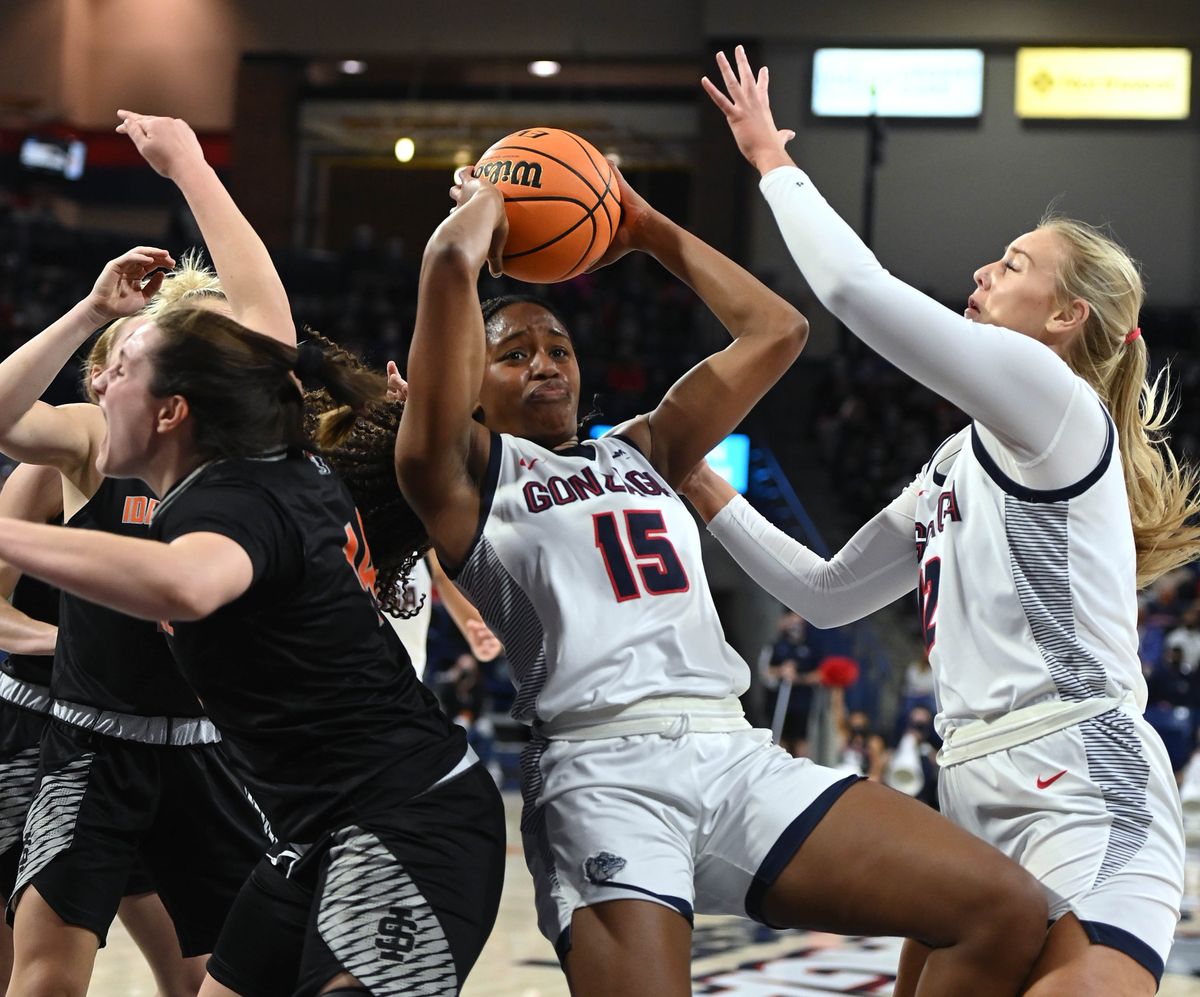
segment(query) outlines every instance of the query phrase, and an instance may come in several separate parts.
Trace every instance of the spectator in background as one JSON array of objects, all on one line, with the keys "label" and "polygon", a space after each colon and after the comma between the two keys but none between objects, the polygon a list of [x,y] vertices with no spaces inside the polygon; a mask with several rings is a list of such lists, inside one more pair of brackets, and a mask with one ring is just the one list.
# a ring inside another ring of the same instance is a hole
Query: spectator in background
[{"label": "spectator in background", "polygon": [[1164,650],[1169,659],[1173,650],[1179,650],[1178,665],[1181,672],[1189,674],[1195,671],[1200,663],[1200,606],[1194,604],[1182,613],[1180,625],[1167,633],[1164,642]]},{"label": "spectator in background", "polygon": [[933,711],[925,706],[919,705],[912,708],[904,719],[904,728],[896,747],[889,755],[882,779],[886,784],[923,802],[934,809],[939,809],[937,792],[938,772],[936,753],[941,743],[933,728]]},{"label": "spectator in background", "polygon": [[769,693],[767,711],[777,743],[795,757],[808,757],[808,725],[813,696],[813,687],[821,682],[816,667],[818,658],[809,642],[807,622],[793,610],[781,615],[775,642],[766,658],[762,678]]}]

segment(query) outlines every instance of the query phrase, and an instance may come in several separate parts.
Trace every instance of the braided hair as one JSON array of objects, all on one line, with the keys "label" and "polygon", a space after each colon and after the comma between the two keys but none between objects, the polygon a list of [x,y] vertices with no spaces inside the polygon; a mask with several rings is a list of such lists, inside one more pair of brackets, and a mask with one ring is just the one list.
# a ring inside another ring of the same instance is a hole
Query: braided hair
[{"label": "braided hair", "polygon": [[[304,393],[304,426],[319,455],[336,471],[347,486],[363,518],[363,528],[378,575],[377,590],[381,607],[393,617],[408,618],[418,614],[424,603],[404,608],[402,591],[413,567],[432,545],[425,528],[399,490],[394,463],[395,440],[404,406],[402,402],[386,400],[369,402],[352,413],[350,429],[339,437],[327,431],[333,423],[345,425],[344,406],[339,406],[323,387]],[[306,330],[307,340],[344,365],[367,369],[361,360],[319,334]]]}]

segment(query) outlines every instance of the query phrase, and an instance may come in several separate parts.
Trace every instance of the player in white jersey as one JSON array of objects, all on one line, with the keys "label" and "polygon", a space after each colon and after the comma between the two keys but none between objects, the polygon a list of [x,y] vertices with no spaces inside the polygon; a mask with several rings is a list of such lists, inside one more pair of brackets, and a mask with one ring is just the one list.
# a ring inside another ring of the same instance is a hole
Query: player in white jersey
[{"label": "player in white jersey", "polygon": [[430,551],[414,564],[408,575],[396,581],[400,591],[398,602],[403,611],[413,615],[384,614],[405,647],[417,676],[423,679],[426,667],[428,634],[432,615],[431,591],[436,588],[440,600],[467,643],[472,655],[480,662],[487,662],[496,658],[503,648],[480,617],[478,611],[454,585],[441,569],[434,553]]},{"label": "player in white jersey", "polygon": [[[1183,887],[1183,846],[1179,799],[1163,744],[1143,719],[1146,691],[1137,655],[1136,588],[1200,554],[1199,531],[1185,523],[1197,510],[1192,471],[1183,471],[1147,438],[1165,423],[1156,388],[1145,383],[1146,351],[1136,324],[1143,294],[1136,266],[1115,243],[1083,224],[1053,219],[1012,241],[999,261],[980,268],[964,316],[956,315],[889,275],[789,159],[771,114],[763,69],[756,79],[740,47],[737,72],[718,55],[728,97],[706,79],[705,89],[725,114],[743,155],[763,174],[762,187],[793,256],[820,300],[870,347],[972,416],[971,425],[941,445],[911,485],[827,563],[769,525],[707,469],[684,486],[715,534],[759,582],[820,627],[850,622],[917,588],[939,707],[937,726],[944,739],[940,795],[944,813],[1023,863],[1043,884],[1053,921],[1028,994],[1153,994],[1172,940]],[[896,993],[912,993],[923,950],[909,943]]]},{"label": "player in white jersey", "polygon": [[[580,376],[570,335],[557,316],[535,298],[514,297],[480,305],[475,281],[485,260],[497,269],[507,229],[500,192],[467,172],[451,192],[457,206],[425,248],[409,372],[413,386],[397,437],[396,460],[401,488],[426,525],[439,556],[504,643],[519,689],[513,713],[533,726],[534,738],[522,759],[526,861],[533,873],[540,929],[556,945],[574,995],[629,993],[688,995],[692,912],[741,914],[771,924],[860,933],[917,935],[937,946],[922,981],[924,994],[1012,994],[1023,980],[1041,944],[1046,907],[1035,882],[1014,863],[916,802],[889,789],[791,757],[746,723],[736,698],[748,686],[748,668],[726,643],[709,594],[694,521],[673,488],[696,462],[736,425],[796,358],[807,332],[804,318],[750,275],[651,208],[621,180],[622,222],[604,264],[634,249],[649,253],[693,288],[735,340],[684,375],[652,413],[630,420],[604,439],[580,444],[577,423]],[[937,904],[912,904],[916,895],[935,895]]]}]

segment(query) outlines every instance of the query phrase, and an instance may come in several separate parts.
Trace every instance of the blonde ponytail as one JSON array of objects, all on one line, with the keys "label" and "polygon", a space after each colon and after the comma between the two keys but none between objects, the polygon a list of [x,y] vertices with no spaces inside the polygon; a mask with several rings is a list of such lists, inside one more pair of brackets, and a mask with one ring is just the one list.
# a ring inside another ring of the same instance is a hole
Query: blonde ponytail
[{"label": "blonde ponytail", "polygon": [[1058,275],[1060,300],[1084,299],[1090,305],[1090,315],[1067,360],[1075,372],[1088,381],[1106,405],[1116,425],[1134,535],[1139,589],[1146,586],[1162,575],[1200,557],[1200,527],[1189,523],[1200,511],[1197,469],[1179,462],[1167,445],[1166,428],[1177,410],[1171,399],[1169,370],[1165,366],[1152,381],[1147,381],[1148,351],[1136,325],[1145,293],[1137,265],[1119,245],[1094,227],[1068,218],[1046,217],[1039,225],[1061,237],[1067,251]]}]

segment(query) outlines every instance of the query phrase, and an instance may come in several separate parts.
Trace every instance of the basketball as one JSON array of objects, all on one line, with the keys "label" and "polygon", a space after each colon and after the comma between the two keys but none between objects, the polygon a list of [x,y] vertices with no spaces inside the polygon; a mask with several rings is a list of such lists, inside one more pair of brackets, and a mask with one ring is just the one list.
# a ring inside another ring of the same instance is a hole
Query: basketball
[{"label": "basketball", "polygon": [[531,283],[549,283],[567,280],[585,271],[606,252],[620,220],[620,195],[614,171],[606,159],[586,140],[566,130],[535,126],[512,133],[491,146],[475,165],[475,174],[489,179],[504,195],[509,232],[503,255],[504,273]]}]

